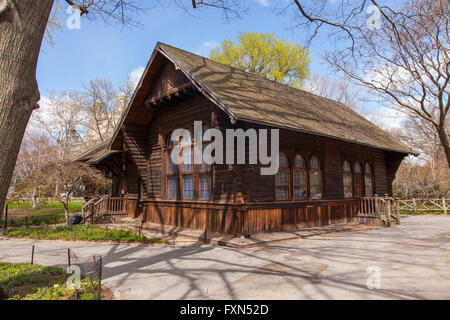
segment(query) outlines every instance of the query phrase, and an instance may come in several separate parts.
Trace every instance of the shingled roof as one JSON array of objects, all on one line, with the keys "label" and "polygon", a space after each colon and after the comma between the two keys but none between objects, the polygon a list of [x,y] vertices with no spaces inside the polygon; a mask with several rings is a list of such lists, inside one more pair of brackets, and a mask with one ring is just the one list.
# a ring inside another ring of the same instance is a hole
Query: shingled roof
[{"label": "shingled roof", "polygon": [[383,130],[360,115],[344,104],[278,83],[231,67],[183,50],[158,42],[156,49],[160,50],[190,78],[206,91],[209,96],[232,116],[239,120],[259,123],[338,139],[365,145],[381,149],[395,151],[403,153],[415,153],[414,151]]},{"label": "shingled roof", "polygon": [[111,142],[111,140],[107,140],[89,149],[81,154],[76,156],[73,160],[76,161],[80,161],[95,165],[111,155],[114,154],[121,152],[122,151],[113,151],[109,149],[109,146]]}]

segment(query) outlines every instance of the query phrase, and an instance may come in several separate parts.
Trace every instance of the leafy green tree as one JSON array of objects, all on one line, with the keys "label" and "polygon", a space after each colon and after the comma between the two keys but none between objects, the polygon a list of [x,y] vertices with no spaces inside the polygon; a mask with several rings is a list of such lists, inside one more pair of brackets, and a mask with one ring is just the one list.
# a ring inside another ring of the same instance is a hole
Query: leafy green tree
[{"label": "leafy green tree", "polygon": [[308,50],[299,44],[291,42],[287,40],[278,38],[272,33],[241,33],[236,41],[230,40],[226,40],[217,48],[211,51],[209,57],[214,60],[220,63],[226,64],[241,70],[264,77],[271,80],[298,88],[302,87],[305,79],[307,79],[310,73],[309,71],[310,59]]}]

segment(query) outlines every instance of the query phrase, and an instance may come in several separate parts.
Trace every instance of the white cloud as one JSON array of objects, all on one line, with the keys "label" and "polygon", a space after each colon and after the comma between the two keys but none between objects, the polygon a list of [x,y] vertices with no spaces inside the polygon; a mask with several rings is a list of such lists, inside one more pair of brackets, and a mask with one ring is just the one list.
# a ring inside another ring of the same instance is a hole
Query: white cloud
[{"label": "white cloud", "polygon": [[133,85],[136,86],[140,80],[145,70],[145,66],[141,66],[131,71],[128,75],[129,78]]},{"label": "white cloud", "polygon": [[264,7],[268,7],[270,4],[268,0],[255,0],[256,2],[260,4],[260,5]]},{"label": "white cloud", "polygon": [[210,51],[214,49],[220,45],[219,42],[218,42],[214,40],[208,40],[210,41],[205,41],[196,51],[197,54],[202,56],[207,57],[208,56]]}]

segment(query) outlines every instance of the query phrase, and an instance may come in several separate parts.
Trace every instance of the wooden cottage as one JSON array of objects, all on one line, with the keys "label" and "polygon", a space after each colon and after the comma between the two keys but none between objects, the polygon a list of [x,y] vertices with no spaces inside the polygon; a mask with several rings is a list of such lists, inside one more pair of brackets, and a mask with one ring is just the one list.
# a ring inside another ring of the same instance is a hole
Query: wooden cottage
[{"label": "wooden cottage", "polygon": [[[226,233],[243,234],[299,229],[305,227],[353,221],[356,214],[361,208],[361,199],[371,199],[376,194],[385,196],[392,194],[392,182],[402,159],[412,151],[396,139],[343,104],[250,74],[165,44],[158,43],[133,96],[111,140],[79,156],[77,160],[89,162],[104,171],[113,181],[107,194],[121,200],[111,205],[121,207],[132,217],[148,222]],[[272,175],[260,175],[261,164],[218,164],[174,165],[168,156],[173,146],[169,138],[174,129],[183,128],[193,131],[194,121],[201,121],[205,127],[218,129],[223,132],[227,129],[279,129],[280,157],[278,174]]]}]

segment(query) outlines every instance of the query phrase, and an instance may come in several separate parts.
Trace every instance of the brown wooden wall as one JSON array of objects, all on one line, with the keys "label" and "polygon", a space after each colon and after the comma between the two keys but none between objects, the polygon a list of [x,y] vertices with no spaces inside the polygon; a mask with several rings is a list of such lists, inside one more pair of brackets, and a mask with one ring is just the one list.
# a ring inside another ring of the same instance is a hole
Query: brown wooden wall
[{"label": "brown wooden wall", "polygon": [[192,202],[155,201],[144,201],[142,217],[145,221],[159,224],[176,226],[230,234],[251,234],[261,232],[268,232],[291,231],[309,227],[321,226],[336,223],[353,222],[357,209],[357,200],[344,200],[346,201],[287,202],[263,204],[227,204]]}]

